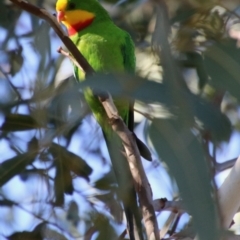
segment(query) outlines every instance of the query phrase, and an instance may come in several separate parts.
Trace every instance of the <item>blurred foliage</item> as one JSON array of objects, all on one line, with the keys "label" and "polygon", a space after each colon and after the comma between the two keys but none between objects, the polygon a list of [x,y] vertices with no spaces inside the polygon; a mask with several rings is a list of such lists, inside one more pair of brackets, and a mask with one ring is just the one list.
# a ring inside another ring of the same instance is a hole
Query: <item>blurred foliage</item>
[{"label": "blurred foliage", "polygon": [[[115,22],[130,33],[136,44],[137,69],[136,76],[97,75],[80,84],[75,83],[63,57],[56,53],[56,49],[62,44],[48,24],[34,16],[22,11],[7,1],[0,1],[0,118],[1,122],[0,195],[0,212],[7,210],[7,214],[0,218],[1,224],[7,224],[8,228],[1,232],[1,237],[8,239],[117,239],[120,230],[124,230],[122,211],[118,189],[112,169],[105,157],[106,153],[102,146],[102,138],[93,119],[89,116],[89,110],[79,89],[89,86],[93,88],[103,88],[114,96],[129,96],[135,99],[138,104],[137,112],[142,113],[147,119],[142,134],[152,147],[152,151],[164,164],[160,166],[161,170],[167,172],[172,182],[172,198],[184,201],[187,211],[194,218],[183,231],[179,225],[182,214],[169,223],[172,227],[163,238],[173,237],[176,232],[183,237],[191,237],[197,232],[201,239],[217,239],[217,228],[219,216],[214,179],[217,165],[216,152],[223,142],[229,142],[232,133],[239,131],[240,127],[239,107],[240,71],[239,60],[240,22],[238,1],[226,1],[172,0],[166,1],[171,25],[171,34],[166,34],[164,22],[159,21],[156,1],[125,0],[102,0],[101,2],[108,10]],[[20,229],[10,222],[17,222],[23,217],[24,213],[31,214],[32,220],[27,229]],[[54,12],[55,0],[30,0],[29,2]],[[166,49],[161,46],[163,39],[168,39],[172,56],[167,59],[162,58]],[[164,183],[159,175],[157,181],[157,189],[152,183],[152,190],[155,196]],[[152,34],[159,43],[159,52],[152,49]],[[19,198],[13,194],[13,186],[22,189]],[[157,220],[161,223],[166,220],[160,216]],[[22,213],[18,215],[14,209],[21,209]],[[156,170],[155,162],[150,165]],[[147,175],[151,176],[151,171],[147,171]],[[155,28],[156,21],[160,28]],[[143,124],[136,122],[136,126]]]}]

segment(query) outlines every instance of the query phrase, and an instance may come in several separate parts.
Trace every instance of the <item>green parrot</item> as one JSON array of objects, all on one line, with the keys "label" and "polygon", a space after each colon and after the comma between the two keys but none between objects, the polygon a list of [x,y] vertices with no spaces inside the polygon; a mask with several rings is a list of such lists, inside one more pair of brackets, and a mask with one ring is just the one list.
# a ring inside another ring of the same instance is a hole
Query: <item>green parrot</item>
[{"label": "green parrot", "polygon": [[[106,10],[101,6],[97,0],[58,0],[56,4],[57,16],[58,21],[63,23],[66,27],[70,38],[80,51],[88,62],[96,72],[108,73],[112,72],[119,73],[125,72],[134,73],[135,69],[135,62],[134,45],[132,40],[128,33],[119,28],[114,24]],[[107,145],[112,164],[120,190],[120,195],[124,208],[127,220],[128,228],[130,239],[142,239],[141,219],[136,198],[136,194],[134,190],[133,181],[126,157],[122,154],[123,148],[121,141],[116,135],[109,124],[107,116],[103,107],[97,96],[93,92],[89,87],[84,92],[85,99],[99,124],[102,128],[104,137]],[[133,102],[130,102],[129,99],[119,98],[113,100],[116,106],[119,114],[132,132],[133,130]],[[146,146],[136,136],[136,141],[141,155],[147,160],[151,160],[151,154]],[[74,73],[78,81],[84,80],[85,76],[84,72],[74,65]]]}]

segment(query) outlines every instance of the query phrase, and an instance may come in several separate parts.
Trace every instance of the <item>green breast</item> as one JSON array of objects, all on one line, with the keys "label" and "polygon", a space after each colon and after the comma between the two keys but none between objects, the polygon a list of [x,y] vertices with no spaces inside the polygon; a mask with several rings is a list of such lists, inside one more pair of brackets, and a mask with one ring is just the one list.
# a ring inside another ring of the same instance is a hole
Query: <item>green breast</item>
[{"label": "green breast", "polygon": [[124,64],[124,58],[122,48],[125,44],[125,40],[126,34],[123,30],[120,29],[111,22],[106,22],[96,24],[91,26],[83,30],[78,33],[71,38],[83,55],[96,72],[112,72],[112,71],[116,72],[118,71],[123,72],[125,67]]},{"label": "green breast", "polygon": [[[126,47],[126,39],[129,35],[117,27],[111,22],[107,23],[103,23],[98,23],[97,25],[93,25],[80,32],[72,37],[71,38],[86,59],[96,72],[102,72],[106,73],[111,72],[124,72],[128,68],[126,65],[126,56],[124,50],[125,45]],[[91,89],[86,89],[84,93],[85,98],[91,109],[95,117],[105,132],[109,125],[106,122],[106,115],[101,103],[99,101],[92,93]],[[124,119],[126,119],[128,113],[129,105],[128,101],[121,99],[114,99],[114,103],[115,103],[120,115]],[[75,67],[75,75],[80,81],[85,79],[84,73],[79,69]],[[130,67],[134,72],[135,62],[135,57],[133,51],[131,60],[129,61],[133,63]],[[134,52],[133,43],[130,47]]]}]

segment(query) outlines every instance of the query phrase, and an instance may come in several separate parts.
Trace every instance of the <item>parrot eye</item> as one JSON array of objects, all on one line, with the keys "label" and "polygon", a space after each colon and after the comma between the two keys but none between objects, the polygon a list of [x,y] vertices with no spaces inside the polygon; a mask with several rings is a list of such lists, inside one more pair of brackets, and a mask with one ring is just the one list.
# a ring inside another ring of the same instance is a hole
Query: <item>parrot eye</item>
[{"label": "parrot eye", "polygon": [[76,6],[73,2],[70,2],[68,6],[69,11],[70,10],[74,10]]}]

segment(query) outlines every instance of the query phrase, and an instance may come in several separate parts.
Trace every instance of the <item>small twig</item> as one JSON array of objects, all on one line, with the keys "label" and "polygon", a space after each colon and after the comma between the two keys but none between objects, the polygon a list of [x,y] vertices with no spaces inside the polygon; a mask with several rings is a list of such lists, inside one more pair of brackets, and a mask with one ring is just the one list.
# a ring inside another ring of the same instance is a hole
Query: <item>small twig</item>
[{"label": "small twig", "polygon": [[91,226],[86,232],[84,236],[83,240],[91,240],[94,233],[98,231],[97,230],[95,226]]},{"label": "small twig", "polygon": [[182,213],[177,213],[177,215],[171,228],[171,230],[169,230],[169,234],[170,236],[174,234],[175,233],[180,220],[182,215]]},{"label": "small twig", "polygon": [[118,238],[118,240],[123,240],[126,234],[127,234],[127,230],[126,229],[124,230],[123,231]]},{"label": "small twig", "polygon": [[152,118],[151,114],[145,113],[135,108],[134,107],[134,111],[140,114],[145,117],[145,118],[149,120],[153,120],[153,116]]},{"label": "small twig", "polygon": [[57,224],[53,222],[47,221],[46,219],[35,213],[20,205],[19,203],[9,200],[10,201],[11,201],[13,205],[19,208],[29,214],[30,214],[36,218],[46,223],[47,224],[51,225],[55,227],[61,231],[62,232],[66,231],[63,228]]},{"label": "small twig", "polygon": [[160,237],[162,240],[169,232],[171,227],[177,216],[177,214],[173,212],[171,212],[171,213],[168,217],[163,226],[161,230]]},{"label": "small twig", "polygon": [[233,15],[237,18],[240,19],[240,16],[235,12],[229,9],[228,7],[224,6],[224,4],[223,4],[219,2],[218,1],[218,6],[222,7],[223,8],[228,12]]},{"label": "small twig", "polygon": [[57,50],[58,53],[60,53],[66,57],[68,57],[73,63],[75,65],[80,69],[83,70],[81,66],[77,60],[76,62],[76,59],[68,52],[64,51],[62,47],[59,47]]},{"label": "small twig", "polygon": [[154,209],[156,212],[165,211],[171,211],[176,213],[177,212],[182,212],[180,213],[186,212],[186,210],[182,201],[170,201],[165,198],[161,198],[159,199],[155,199],[153,202]]},{"label": "small twig", "polygon": [[216,163],[215,169],[216,167],[216,173],[219,173],[229,168],[232,168],[234,165],[237,159],[238,158],[236,158],[229,160],[225,161],[222,163]]}]

